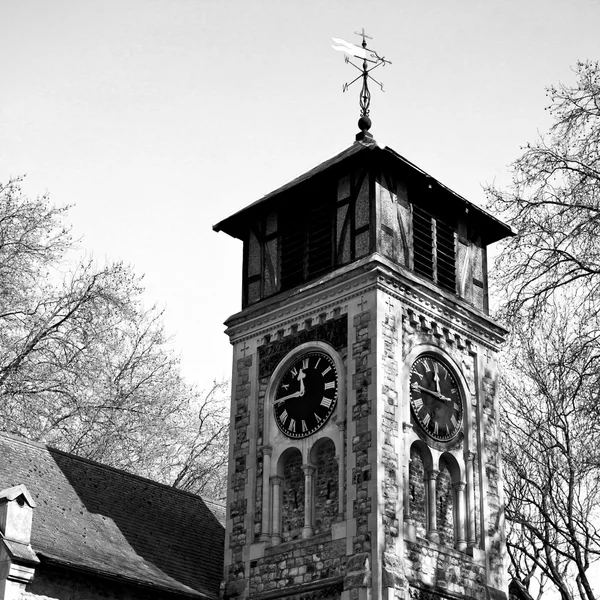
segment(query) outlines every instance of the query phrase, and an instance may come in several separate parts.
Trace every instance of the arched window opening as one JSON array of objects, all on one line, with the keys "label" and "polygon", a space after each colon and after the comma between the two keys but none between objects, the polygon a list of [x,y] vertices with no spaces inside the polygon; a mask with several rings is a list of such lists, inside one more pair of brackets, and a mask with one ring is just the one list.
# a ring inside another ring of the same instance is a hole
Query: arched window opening
[{"label": "arched window opening", "polygon": [[339,474],[338,464],[335,458],[336,453],[334,444],[329,438],[316,445],[313,451],[313,462],[316,468],[314,486],[315,506],[314,534],[330,531],[332,525],[337,519],[339,507]]},{"label": "arched window opening", "polygon": [[443,458],[440,462],[440,467],[436,482],[436,494],[437,528],[441,545],[454,547],[455,543],[455,528],[454,511],[455,505],[453,484],[449,466]]},{"label": "arched window opening", "polygon": [[305,480],[304,473],[302,469],[302,457],[300,451],[296,450],[292,450],[283,457],[282,505],[282,523],[281,540],[285,542],[296,539],[300,539],[304,525],[305,499]]},{"label": "arched window opening", "polygon": [[425,473],[424,461],[419,451],[414,446],[411,448],[409,468],[409,491],[410,517],[415,527],[416,534],[421,537],[426,537],[427,529],[426,506],[426,490],[424,477]]}]

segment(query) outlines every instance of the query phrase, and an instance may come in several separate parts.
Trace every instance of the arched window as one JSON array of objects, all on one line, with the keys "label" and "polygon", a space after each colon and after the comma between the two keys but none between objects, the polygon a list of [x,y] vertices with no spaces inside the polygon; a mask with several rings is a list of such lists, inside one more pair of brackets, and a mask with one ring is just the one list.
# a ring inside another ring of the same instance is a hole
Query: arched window
[{"label": "arched window", "polygon": [[424,461],[422,456],[418,449],[413,445],[410,452],[409,475],[409,491],[410,517],[416,529],[416,534],[421,537],[426,537],[427,529],[426,504],[425,471]]},{"label": "arched window", "polygon": [[445,546],[454,547],[455,543],[455,523],[454,510],[455,510],[454,489],[449,466],[442,456],[439,472],[436,479],[436,497],[437,527],[440,543]]},{"label": "arched window", "polygon": [[285,542],[292,540],[301,538],[304,525],[305,485],[305,480],[304,473],[302,469],[302,456],[299,450],[295,449],[290,449],[282,458],[282,488],[281,492],[282,496],[281,513],[282,517],[281,540]]},{"label": "arched window", "polygon": [[314,478],[314,534],[330,531],[332,524],[337,520],[339,505],[339,489],[338,464],[335,457],[336,453],[334,443],[329,439],[323,439],[318,442],[312,451],[312,461],[316,468]]}]

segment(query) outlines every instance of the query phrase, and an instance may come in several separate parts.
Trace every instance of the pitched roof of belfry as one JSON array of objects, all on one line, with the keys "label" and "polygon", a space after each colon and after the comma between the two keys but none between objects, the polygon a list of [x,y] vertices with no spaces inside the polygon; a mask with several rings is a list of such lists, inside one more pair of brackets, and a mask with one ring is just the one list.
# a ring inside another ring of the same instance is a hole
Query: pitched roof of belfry
[{"label": "pitched roof of belfry", "polygon": [[256,211],[276,203],[282,194],[327,171],[346,163],[363,158],[377,155],[377,159],[384,161],[394,170],[401,170],[412,175],[416,179],[427,182],[430,186],[434,185],[445,192],[455,207],[470,210],[476,218],[486,224],[482,228],[482,232],[486,245],[515,234],[511,228],[483,209],[456,193],[389,147],[381,147],[371,138],[366,141],[357,141],[339,153],[233,214],[213,226],[213,230],[217,232],[222,231],[234,237],[240,238],[247,229],[248,217]]},{"label": "pitched roof of belfry", "polygon": [[23,483],[35,500],[31,540],[32,548],[43,562],[53,563],[136,584],[199,598],[217,598],[222,575],[224,528],[200,497],[116,469],[7,434],[0,434],[0,490]]}]

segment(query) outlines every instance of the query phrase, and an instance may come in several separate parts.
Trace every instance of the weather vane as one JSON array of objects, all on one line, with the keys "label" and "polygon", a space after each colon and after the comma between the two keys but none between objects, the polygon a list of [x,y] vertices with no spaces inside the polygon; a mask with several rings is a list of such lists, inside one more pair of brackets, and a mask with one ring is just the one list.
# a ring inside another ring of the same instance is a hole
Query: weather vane
[{"label": "weather vane", "polygon": [[[362,48],[356,45],[339,38],[332,38],[333,43],[332,46],[335,50],[346,53],[345,62],[350,64],[362,73],[348,83],[343,84],[343,92],[346,92],[352,84],[361,79],[362,79],[362,88],[360,94],[360,99],[361,117],[359,121],[359,128],[363,131],[368,130],[371,125],[371,121],[369,117],[369,111],[371,96],[368,86],[369,79],[376,83],[384,92],[383,84],[372,77],[370,73],[376,68],[392,62],[378,55],[377,52],[367,47],[366,39],[372,39],[369,35],[368,37],[363,29],[359,32],[354,33],[362,37]],[[358,58],[363,60],[362,67],[360,67],[350,60],[350,57]]]}]

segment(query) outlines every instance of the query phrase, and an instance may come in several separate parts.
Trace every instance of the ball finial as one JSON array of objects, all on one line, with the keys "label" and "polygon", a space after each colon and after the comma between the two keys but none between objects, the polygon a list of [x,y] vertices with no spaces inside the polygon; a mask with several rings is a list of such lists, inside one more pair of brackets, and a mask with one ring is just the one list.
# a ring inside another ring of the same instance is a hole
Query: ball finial
[{"label": "ball finial", "polygon": [[371,127],[372,123],[370,118],[366,116],[361,116],[358,122],[359,131],[364,132],[368,131]]}]

